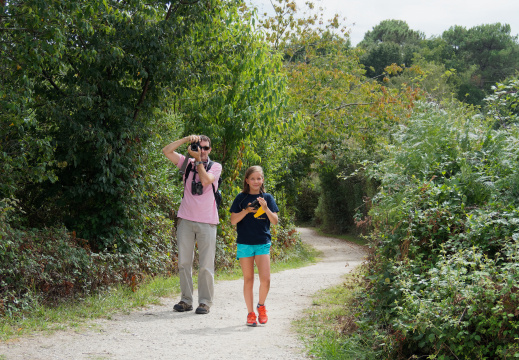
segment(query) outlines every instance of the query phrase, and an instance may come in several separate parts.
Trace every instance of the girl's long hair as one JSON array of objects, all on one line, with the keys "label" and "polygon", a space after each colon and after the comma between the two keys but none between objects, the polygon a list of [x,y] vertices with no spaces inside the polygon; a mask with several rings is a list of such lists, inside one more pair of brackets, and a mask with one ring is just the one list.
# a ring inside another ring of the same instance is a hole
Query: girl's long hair
[{"label": "girl's long hair", "polygon": [[[250,189],[249,185],[246,181],[250,176],[252,174],[256,172],[262,173],[261,174],[262,178],[264,178],[264,175],[263,170],[261,166],[251,166],[246,170],[243,182],[243,188],[242,192],[245,193],[249,193]],[[260,188],[260,194],[265,192],[264,183],[263,183]]]}]

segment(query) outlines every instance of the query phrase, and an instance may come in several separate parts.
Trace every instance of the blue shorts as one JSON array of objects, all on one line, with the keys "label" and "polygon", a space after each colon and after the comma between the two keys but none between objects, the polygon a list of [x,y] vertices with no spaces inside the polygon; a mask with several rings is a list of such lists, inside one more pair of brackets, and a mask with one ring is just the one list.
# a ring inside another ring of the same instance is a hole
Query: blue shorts
[{"label": "blue shorts", "polygon": [[256,255],[270,255],[270,250],[271,244],[270,242],[266,244],[252,245],[242,244],[238,243],[237,246],[237,253],[236,257],[237,259],[249,257],[252,257]]}]

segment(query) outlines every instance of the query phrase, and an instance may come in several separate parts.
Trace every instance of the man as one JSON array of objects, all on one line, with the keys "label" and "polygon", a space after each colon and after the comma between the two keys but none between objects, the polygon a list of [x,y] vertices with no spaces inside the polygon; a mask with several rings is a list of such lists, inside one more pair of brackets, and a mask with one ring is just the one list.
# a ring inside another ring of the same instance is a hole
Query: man
[{"label": "man", "polygon": [[[178,267],[181,291],[181,301],[174,305],[174,310],[180,312],[193,310],[193,287],[192,270],[195,247],[195,243],[197,243],[199,254],[198,295],[198,306],[196,310],[196,314],[207,314],[212,306],[214,293],[214,266],[216,247],[216,234],[219,221],[217,208],[212,184],[216,190],[222,169],[221,164],[214,162],[208,171],[207,168],[211,146],[210,139],[204,135],[190,135],[171,143],[163,148],[164,155],[178,167],[182,168],[184,161],[190,162],[192,168],[184,182],[184,193],[178,213],[179,220],[177,228],[178,260]],[[188,146],[189,159],[175,151],[186,142]],[[199,143],[198,149],[193,151],[191,144]]]}]

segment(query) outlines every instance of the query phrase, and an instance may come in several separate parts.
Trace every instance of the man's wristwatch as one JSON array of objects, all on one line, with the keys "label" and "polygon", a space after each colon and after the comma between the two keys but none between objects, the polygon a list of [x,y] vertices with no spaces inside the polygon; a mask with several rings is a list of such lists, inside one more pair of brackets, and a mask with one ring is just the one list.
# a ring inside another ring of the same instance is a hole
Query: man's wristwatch
[{"label": "man's wristwatch", "polygon": [[197,166],[204,163],[202,162],[204,161],[196,161],[194,162],[195,166]]}]

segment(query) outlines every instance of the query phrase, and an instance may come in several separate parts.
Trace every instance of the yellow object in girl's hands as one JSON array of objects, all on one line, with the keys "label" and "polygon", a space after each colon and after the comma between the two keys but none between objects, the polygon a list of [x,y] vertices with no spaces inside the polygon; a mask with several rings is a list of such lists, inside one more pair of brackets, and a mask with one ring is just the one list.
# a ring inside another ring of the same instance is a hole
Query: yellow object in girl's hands
[{"label": "yellow object in girl's hands", "polygon": [[264,213],[265,213],[265,212],[261,206],[254,215],[255,219],[256,218],[260,216]]}]

